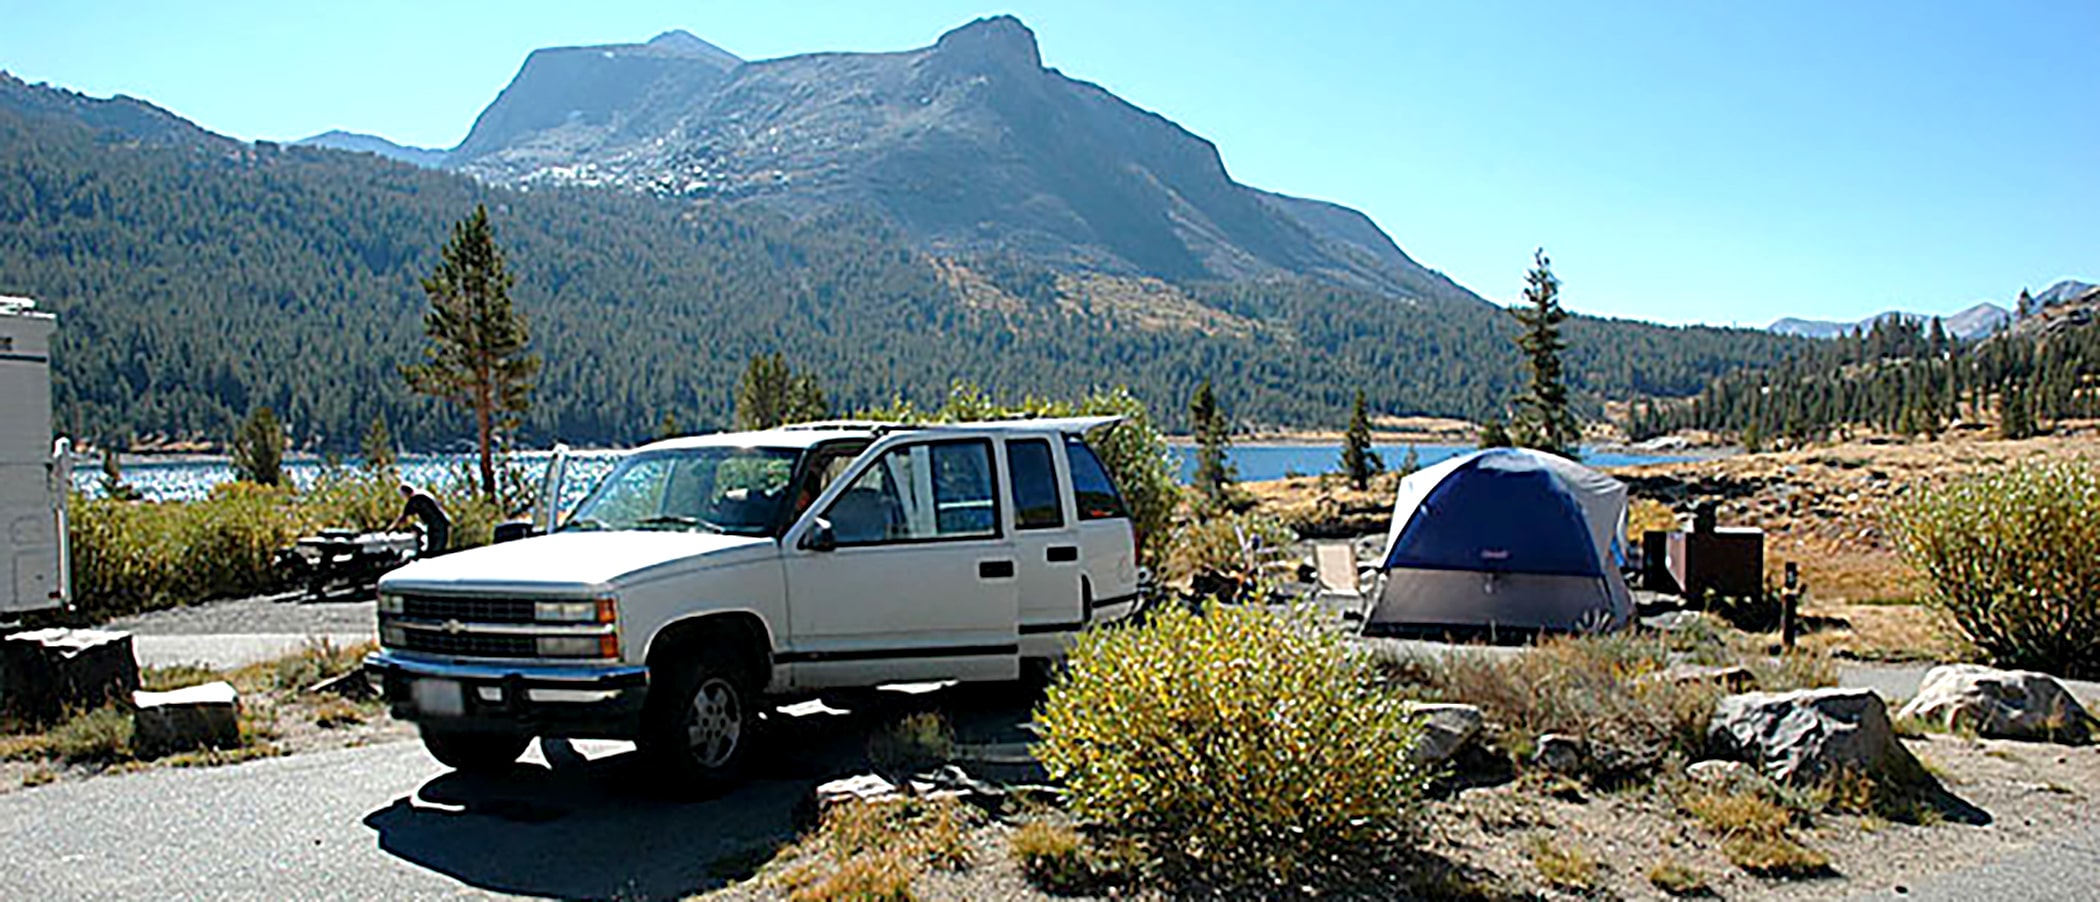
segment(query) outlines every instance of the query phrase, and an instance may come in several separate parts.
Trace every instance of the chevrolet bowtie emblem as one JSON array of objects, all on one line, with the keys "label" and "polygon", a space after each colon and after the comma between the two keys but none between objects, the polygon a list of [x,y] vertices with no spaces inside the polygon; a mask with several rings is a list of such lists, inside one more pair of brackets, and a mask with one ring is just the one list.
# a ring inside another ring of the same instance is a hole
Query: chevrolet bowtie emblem
[{"label": "chevrolet bowtie emblem", "polygon": [[456,635],[465,631],[465,624],[458,620],[454,619],[445,621],[442,627],[446,633]]}]

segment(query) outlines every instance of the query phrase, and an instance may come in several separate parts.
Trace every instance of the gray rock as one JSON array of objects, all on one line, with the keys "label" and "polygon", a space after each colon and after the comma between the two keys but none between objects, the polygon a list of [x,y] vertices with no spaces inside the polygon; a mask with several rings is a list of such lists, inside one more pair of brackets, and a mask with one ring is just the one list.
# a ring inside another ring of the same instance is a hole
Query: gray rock
[{"label": "gray rock", "polygon": [[52,628],[8,634],[0,644],[0,690],[9,714],[32,723],[53,723],[69,712],[99,708],[113,699],[122,699],[139,687],[139,674],[131,633],[101,630]]},{"label": "gray rock", "polygon": [[1419,740],[1410,753],[1410,760],[1417,765],[1436,766],[1448,761],[1479,733],[1484,723],[1484,715],[1478,707],[1469,704],[1449,703],[1411,703],[1408,707],[1409,711],[1423,716],[1423,729]]},{"label": "gray rock", "polygon": [[1536,766],[1550,772],[1562,774],[1572,774],[1579,771],[1584,757],[1583,745],[1578,738],[1560,734],[1549,733],[1538,737],[1532,763]]},{"label": "gray rock", "polygon": [[1753,763],[1775,781],[1799,785],[1812,783],[1846,770],[1909,783],[1924,777],[1923,767],[1896,737],[1883,699],[1869,689],[1828,688],[1781,692],[1755,692],[1727,696],[1719,701],[1708,728],[1708,742],[1716,757]]},{"label": "gray rock", "polygon": [[375,695],[374,687],[365,671],[357,669],[315,683],[303,691],[309,694],[333,694],[350,699],[369,699]]},{"label": "gray rock", "polygon": [[1986,737],[2085,744],[2092,740],[2093,718],[2059,681],[2045,674],[2028,671],[2010,671],[1969,664],[1937,666],[1926,674],[1917,697],[1900,710],[1899,718],[1919,720],[1948,729],[1968,729]]},{"label": "gray rock", "polygon": [[237,691],[229,683],[219,681],[166,692],[133,692],[135,707],[133,748],[140,757],[149,758],[202,748],[231,749],[240,745],[238,722],[239,703]]},{"label": "gray rock", "polygon": [[1693,782],[1706,786],[1722,789],[1734,789],[1763,782],[1763,777],[1752,766],[1738,761],[1718,760],[1704,760],[1687,765],[1686,774]]}]

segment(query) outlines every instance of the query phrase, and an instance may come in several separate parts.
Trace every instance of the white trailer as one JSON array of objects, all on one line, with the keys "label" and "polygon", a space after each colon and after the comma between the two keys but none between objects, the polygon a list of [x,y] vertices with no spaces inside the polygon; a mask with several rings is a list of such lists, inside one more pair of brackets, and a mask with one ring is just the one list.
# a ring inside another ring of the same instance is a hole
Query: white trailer
[{"label": "white trailer", "polygon": [[69,450],[65,441],[52,438],[49,356],[56,319],[52,314],[35,310],[33,300],[0,296],[0,543],[0,616],[67,605],[71,602],[66,541],[66,491],[70,483]]}]

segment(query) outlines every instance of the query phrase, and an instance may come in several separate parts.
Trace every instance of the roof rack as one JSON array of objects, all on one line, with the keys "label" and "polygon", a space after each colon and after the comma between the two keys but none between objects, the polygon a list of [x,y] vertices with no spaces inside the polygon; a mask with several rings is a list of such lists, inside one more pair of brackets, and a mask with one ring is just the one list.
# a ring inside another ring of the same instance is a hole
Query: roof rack
[{"label": "roof rack", "polygon": [[968,421],[929,423],[860,420],[829,420],[783,425],[775,428],[784,431],[864,430],[880,434],[908,430],[1016,429],[1070,433],[1082,433],[1125,420],[1120,414],[1070,417],[1021,417]]}]

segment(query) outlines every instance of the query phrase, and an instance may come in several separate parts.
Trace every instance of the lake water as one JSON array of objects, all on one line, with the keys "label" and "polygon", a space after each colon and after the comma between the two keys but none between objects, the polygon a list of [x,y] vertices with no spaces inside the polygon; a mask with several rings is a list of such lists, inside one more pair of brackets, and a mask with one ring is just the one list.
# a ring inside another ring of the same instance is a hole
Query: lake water
[{"label": "lake water", "polygon": [[[123,479],[151,500],[183,500],[203,497],[213,486],[234,479],[230,466],[223,459],[140,460],[123,465]],[[1299,444],[1250,444],[1232,446],[1229,459],[1237,466],[1241,481],[1268,481],[1293,476],[1339,471],[1339,445]],[[402,478],[421,486],[445,486],[472,477],[473,454],[410,455],[401,458]],[[563,508],[575,503],[607,472],[624,452],[618,451],[573,451],[564,482]],[[1593,466],[1612,467],[1686,459],[1681,457],[1610,452],[1585,447],[1583,461]],[[301,458],[285,462],[286,475],[295,485],[308,486],[323,471],[322,461]],[[1421,466],[1428,466],[1474,449],[1469,445],[1424,445],[1413,446]],[[74,486],[90,496],[101,495],[102,473],[96,463],[83,460],[74,471]],[[549,452],[524,452],[516,457],[534,483],[541,477]],[[1193,446],[1175,445],[1169,448],[1180,462],[1180,479],[1185,483],[1192,477],[1195,464]],[[1374,445],[1388,468],[1400,466],[1408,451],[1405,445]]]}]

